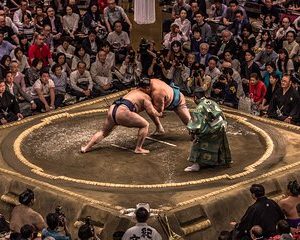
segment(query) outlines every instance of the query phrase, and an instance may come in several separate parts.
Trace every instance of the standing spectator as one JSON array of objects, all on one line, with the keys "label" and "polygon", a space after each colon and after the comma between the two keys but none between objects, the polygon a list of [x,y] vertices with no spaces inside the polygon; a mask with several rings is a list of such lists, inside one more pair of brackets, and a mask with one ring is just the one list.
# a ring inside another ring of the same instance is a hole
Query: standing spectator
[{"label": "standing spectator", "polygon": [[234,222],[231,224],[235,225],[235,231],[237,231],[237,238],[240,239],[244,237],[250,237],[250,231],[253,226],[258,225],[262,227],[263,231],[263,236],[268,237],[273,236],[276,232],[276,225],[279,220],[284,219],[284,215],[279,207],[275,201],[268,199],[265,195],[265,190],[263,186],[259,184],[253,184],[250,189],[251,196],[256,202],[250,206],[245,213],[238,224]]},{"label": "standing spectator", "polygon": [[128,33],[131,32],[132,28],[132,25],[130,21],[123,8],[119,6],[117,6],[115,0],[107,0],[107,2],[108,6],[104,9],[103,13],[106,26],[109,32],[112,32],[112,27],[116,21],[119,21],[123,25],[124,31]]},{"label": "standing spectator", "polygon": [[40,231],[44,228],[45,224],[44,220],[40,214],[32,209],[33,204],[35,199],[33,190],[28,189],[19,195],[19,199],[20,205],[15,206],[13,210],[12,210],[10,222],[10,229],[15,232],[20,232],[21,227],[27,224],[34,226],[36,232]]},{"label": "standing spectator", "polygon": [[90,73],[86,69],[86,64],[83,62],[78,62],[77,66],[77,70],[73,71],[70,76],[71,94],[71,95],[76,96],[77,100],[82,100],[79,98],[84,98],[84,99],[92,97],[93,91],[92,93],[93,87],[93,82]]},{"label": "standing spectator", "polygon": [[290,181],[287,186],[287,197],[279,201],[279,205],[283,211],[287,219],[286,219],[290,227],[294,229],[298,227],[300,223],[300,219],[298,215],[296,207],[300,202],[300,187],[296,179],[295,181]]},{"label": "standing spectator", "polygon": [[32,87],[31,94],[34,101],[37,106],[37,111],[39,111],[44,112],[44,111],[48,112],[53,110],[56,108],[61,106],[63,101],[64,100],[63,95],[57,94],[55,94],[55,87],[54,83],[49,77],[49,73],[47,69],[43,69],[40,74],[40,79],[36,80]]},{"label": "standing spectator", "polygon": [[133,227],[128,229],[125,233],[122,238],[122,240],[130,240],[134,238],[142,239],[161,240],[162,238],[158,232],[153,228],[148,225],[146,223],[150,215],[150,212],[149,205],[147,209],[143,206],[144,207],[138,207],[135,213],[136,221],[137,219],[137,224]]},{"label": "standing spectator", "polygon": [[33,59],[35,59],[37,58],[42,60],[43,62],[43,66],[47,66],[52,64],[53,60],[52,59],[52,55],[48,46],[44,42],[44,35],[40,34],[37,35],[37,36],[34,44],[30,46],[28,55],[30,63],[32,63]]},{"label": "standing spectator", "polygon": [[274,118],[278,120],[283,121],[287,123],[295,123],[299,122],[300,115],[299,112],[299,104],[300,98],[298,92],[292,87],[292,83],[291,79],[289,75],[283,75],[281,82],[281,88],[277,90],[274,94],[269,106],[267,115],[271,118]]},{"label": "standing spectator", "polygon": [[89,70],[90,68],[90,55],[87,53],[86,52],[84,48],[80,45],[75,49],[74,56],[72,59],[72,61],[71,70],[74,71],[77,69],[77,64],[81,61],[85,63],[86,65],[86,69]]},{"label": "standing spectator", "polygon": [[[19,120],[23,118],[22,114],[20,113],[20,109],[18,103],[16,99],[10,92],[6,91],[6,86],[4,81],[0,79],[0,125]],[[10,228],[14,231],[16,229]]]}]

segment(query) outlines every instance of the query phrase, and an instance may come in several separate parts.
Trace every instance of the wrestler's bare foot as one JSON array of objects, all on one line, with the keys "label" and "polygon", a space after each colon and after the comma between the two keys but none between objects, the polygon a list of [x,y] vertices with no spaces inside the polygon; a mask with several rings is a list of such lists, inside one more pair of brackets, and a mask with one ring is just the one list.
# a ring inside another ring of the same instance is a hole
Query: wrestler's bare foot
[{"label": "wrestler's bare foot", "polygon": [[165,134],[165,132],[164,128],[160,128],[156,129],[153,133],[152,131],[151,136],[160,136]]},{"label": "wrestler's bare foot", "polygon": [[134,152],[137,154],[146,154],[150,153],[150,151],[142,148],[136,148]]},{"label": "wrestler's bare foot", "polygon": [[200,165],[197,163],[195,163],[190,166],[185,168],[184,171],[187,172],[196,172],[200,170]]},{"label": "wrestler's bare foot", "polygon": [[85,147],[81,147],[80,151],[81,153],[85,153],[89,150]]}]

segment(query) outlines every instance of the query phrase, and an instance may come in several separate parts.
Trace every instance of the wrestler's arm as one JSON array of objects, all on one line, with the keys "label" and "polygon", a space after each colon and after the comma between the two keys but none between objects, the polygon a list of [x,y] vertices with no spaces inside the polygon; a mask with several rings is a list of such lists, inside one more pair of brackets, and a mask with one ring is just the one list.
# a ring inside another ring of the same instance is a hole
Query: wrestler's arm
[{"label": "wrestler's arm", "polygon": [[155,109],[151,101],[147,99],[145,99],[144,102],[144,107],[147,113],[151,116],[156,117],[160,117],[162,116],[162,112],[160,113]]},{"label": "wrestler's arm", "polygon": [[162,113],[164,110],[165,101],[164,96],[156,95],[156,97],[152,98],[153,100],[153,104],[155,109],[160,113]]}]

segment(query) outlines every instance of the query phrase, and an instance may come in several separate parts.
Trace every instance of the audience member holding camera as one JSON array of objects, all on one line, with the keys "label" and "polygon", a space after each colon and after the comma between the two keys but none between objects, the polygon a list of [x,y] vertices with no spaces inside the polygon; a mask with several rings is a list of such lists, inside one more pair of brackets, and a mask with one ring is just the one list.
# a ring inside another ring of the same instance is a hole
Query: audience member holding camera
[{"label": "audience member holding camera", "polygon": [[91,221],[90,217],[86,217],[84,221],[84,224],[80,226],[78,232],[78,236],[80,240],[100,240],[100,238],[98,237],[94,227],[91,222]]},{"label": "audience member holding camera", "polygon": [[[64,216],[63,217],[56,212],[57,213],[50,213],[46,216],[46,220],[47,224],[48,227],[43,229],[42,232],[42,239],[49,237],[51,237],[55,239],[56,240],[69,240],[71,239],[71,235],[68,229]],[[59,227],[61,227],[63,228],[63,232],[61,231],[59,231]]]}]

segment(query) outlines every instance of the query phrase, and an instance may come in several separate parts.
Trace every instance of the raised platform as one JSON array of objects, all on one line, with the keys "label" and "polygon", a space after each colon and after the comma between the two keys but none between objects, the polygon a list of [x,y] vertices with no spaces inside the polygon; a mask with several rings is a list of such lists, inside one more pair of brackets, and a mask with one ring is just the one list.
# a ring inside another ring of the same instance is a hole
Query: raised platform
[{"label": "raised platform", "polygon": [[[149,202],[155,213],[164,212],[170,215],[170,222],[175,231],[189,239],[197,239],[205,235],[207,239],[214,239],[219,229],[226,228],[226,222],[218,223],[222,219],[239,217],[251,200],[247,190],[250,183],[264,181],[298,168],[299,146],[299,127],[247,115],[228,109],[224,109],[229,125],[227,130],[233,157],[233,163],[230,168],[223,167],[202,169],[199,173],[186,173],[182,170],[188,165],[187,158],[191,144],[185,128],[174,113],[168,112],[162,122],[166,130],[165,136],[147,138],[145,145],[151,152],[147,155],[137,155],[132,152],[135,142],[137,130],[119,127],[90,153],[80,154],[79,149],[101,125],[105,117],[107,107],[118,97],[126,93],[122,92],[107,97],[73,106],[48,114],[39,115],[11,125],[2,127],[1,136],[0,174],[8,180],[8,186],[1,189],[0,194],[12,193],[19,194],[27,184],[38,187],[37,192],[42,191],[43,203],[38,207],[45,215],[50,207],[42,206],[50,203],[53,210],[57,204],[64,205],[73,220],[86,216],[86,208],[90,205],[97,209],[89,212],[104,228],[103,239],[110,239],[113,231],[121,228],[125,230],[130,224],[130,219],[122,214],[139,202]],[[233,193],[241,193],[246,192],[241,201],[237,202],[235,212],[227,201]],[[285,188],[276,183],[268,193],[278,198]],[[59,194],[60,197],[52,203],[46,200],[50,193],[52,199]],[[152,224],[160,229],[154,217]],[[66,197],[75,204],[66,203]],[[189,100],[189,108],[195,107]],[[215,215],[218,210],[219,217]]]}]

